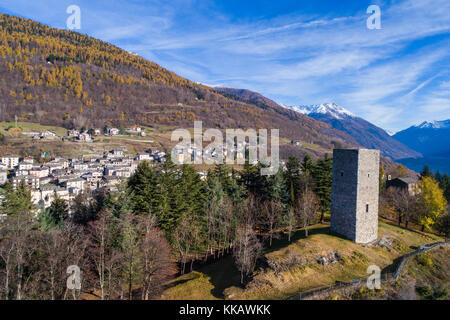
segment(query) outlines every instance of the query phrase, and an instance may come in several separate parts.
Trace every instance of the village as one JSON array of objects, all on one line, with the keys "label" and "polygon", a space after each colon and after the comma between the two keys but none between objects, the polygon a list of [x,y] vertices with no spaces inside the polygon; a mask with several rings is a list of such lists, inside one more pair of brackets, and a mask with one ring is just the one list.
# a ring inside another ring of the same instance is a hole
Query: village
[{"label": "village", "polygon": [[[21,157],[14,155],[1,155],[0,162],[0,185],[11,183],[15,189],[22,181],[31,188],[32,202],[39,208],[48,208],[56,197],[70,202],[78,195],[84,191],[102,189],[106,192],[114,192],[123,179],[128,178],[132,175],[141,161],[148,161],[153,163],[164,162],[166,158],[165,152],[155,148],[149,149],[142,153],[137,153],[134,157],[129,155],[125,147],[110,150],[101,154],[86,154],[70,159],[56,157],[43,163],[39,163],[29,156]],[[66,137],[60,137],[51,131],[35,132],[24,132],[25,135],[32,135],[33,139],[71,139],[83,142],[93,142],[93,136],[101,134],[99,129],[92,129],[88,131],[68,130]],[[139,127],[135,126],[126,131],[138,134],[145,137],[145,132]],[[119,129],[113,128],[106,128],[105,135],[113,136],[119,134]],[[48,157],[48,153],[43,152],[43,158]]]},{"label": "village", "polygon": [[[0,185],[11,183],[16,188],[22,181],[30,187],[32,199],[37,208],[48,208],[56,197],[69,202],[81,193],[88,190],[92,191],[100,189],[106,192],[114,192],[123,180],[130,177],[136,170],[140,162],[147,161],[153,164],[165,162],[167,157],[166,152],[154,147],[146,149],[145,152],[138,153],[133,156],[127,152],[127,148],[123,146],[101,153],[93,153],[80,155],[69,159],[57,156],[48,161],[39,163],[30,156],[21,157],[17,155],[0,155]],[[98,129],[80,130],[73,129],[67,130],[67,136],[59,136],[51,130],[35,131],[25,131],[21,133],[35,140],[49,141],[60,140],[66,142],[93,143],[96,137],[102,135],[108,137],[133,136],[146,137],[145,129],[135,125],[127,129],[120,129],[106,126],[103,130]],[[227,145],[203,148],[191,142],[182,147],[176,145],[172,151],[172,159],[176,164],[193,163],[203,156],[206,161],[212,162],[216,159],[224,157],[234,151],[236,159],[244,159],[248,146],[245,141],[236,143],[233,150],[229,150]],[[40,159],[48,159],[51,153],[43,151]],[[196,171],[205,180],[206,171]]]}]

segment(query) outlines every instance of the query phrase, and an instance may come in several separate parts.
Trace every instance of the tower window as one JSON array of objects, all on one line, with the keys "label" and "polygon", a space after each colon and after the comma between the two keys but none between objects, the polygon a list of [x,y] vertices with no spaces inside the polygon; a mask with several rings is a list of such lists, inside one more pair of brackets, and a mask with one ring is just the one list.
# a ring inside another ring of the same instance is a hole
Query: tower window
[{"label": "tower window", "polygon": [[366,213],[370,212],[369,211],[369,204],[366,204]]},{"label": "tower window", "polygon": [[344,171],[341,171],[340,174],[342,178],[344,175]]}]

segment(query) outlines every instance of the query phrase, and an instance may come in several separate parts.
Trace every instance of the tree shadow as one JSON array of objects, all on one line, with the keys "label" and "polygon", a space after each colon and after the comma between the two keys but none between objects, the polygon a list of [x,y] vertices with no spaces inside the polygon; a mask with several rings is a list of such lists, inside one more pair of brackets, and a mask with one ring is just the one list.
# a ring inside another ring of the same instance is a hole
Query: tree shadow
[{"label": "tree shadow", "polygon": [[[291,241],[289,242],[287,233],[282,233],[278,239],[274,239],[271,247],[267,247],[264,252],[265,254],[268,253],[279,250],[290,245],[290,244],[294,243],[299,240],[307,239],[306,232],[303,228],[294,232],[291,236]],[[316,227],[308,230],[308,237],[317,234],[331,234],[338,237],[346,239],[341,236],[337,234],[332,233],[329,226],[325,225],[321,225],[320,227]]]},{"label": "tree shadow", "polygon": [[[234,263],[233,255],[229,254],[225,256],[202,266],[198,266],[194,267],[194,271],[202,273],[210,278],[210,281],[213,286],[211,293],[215,298],[222,299],[224,298],[224,290],[233,286],[242,288],[246,285],[240,283],[240,273]],[[291,236],[291,242],[288,241],[288,235],[285,233],[280,233],[280,237],[277,239],[273,239],[272,246],[264,248],[263,255],[275,251],[282,249],[299,240],[306,239],[306,234],[304,229],[298,229]],[[323,224],[319,226],[309,229],[308,233],[308,237],[317,234],[332,234],[328,225]],[[175,286],[189,281],[195,279],[195,277],[191,277],[182,279],[180,279],[170,285]],[[264,258],[259,262],[259,267],[264,268]],[[342,238],[339,234],[334,236]]]},{"label": "tree shadow", "polygon": [[240,273],[234,264],[234,260],[232,255],[228,255],[215,262],[211,263],[204,267],[197,270],[197,271],[201,272],[210,277],[210,281],[213,286],[211,293],[215,298],[224,299],[224,290],[229,287],[234,286],[241,287],[240,280]]}]

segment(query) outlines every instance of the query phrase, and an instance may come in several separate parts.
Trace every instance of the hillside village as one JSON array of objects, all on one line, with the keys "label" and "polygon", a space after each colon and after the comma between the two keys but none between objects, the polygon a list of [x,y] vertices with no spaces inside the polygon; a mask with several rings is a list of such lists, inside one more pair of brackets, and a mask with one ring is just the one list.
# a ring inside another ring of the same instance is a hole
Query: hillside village
[{"label": "hillside village", "polygon": [[[117,187],[124,178],[129,178],[134,173],[140,162],[145,161],[152,163],[161,163],[166,161],[166,152],[156,148],[148,148],[145,152],[137,153],[134,157],[128,153],[125,146],[99,154],[85,154],[69,159],[57,156],[50,160],[39,164],[31,156],[21,157],[14,155],[0,155],[0,185],[10,183],[16,188],[22,181],[31,188],[32,199],[37,208],[48,208],[56,197],[68,201],[72,200],[83,191],[90,190],[102,190],[106,192],[112,192],[117,191]],[[137,136],[144,137],[148,134],[140,127],[135,125],[125,130],[106,126],[103,131],[99,129],[79,130],[73,129],[67,130],[67,136],[59,136],[50,130],[21,132],[25,136],[32,137],[33,140],[56,140],[86,143],[92,143],[100,134],[107,137],[120,136]],[[229,150],[225,143],[220,150],[216,148],[201,148],[194,143],[189,143],[182,147],[175,147],[174,151],[176,163],[183,163],[190,158],[191,162],[203,156],[207,160],[213,161],[221,152],[224,157]],[[247,146],[245,141],[234,144],[237,159],[244,159]],[[196,171],[202,178],[206,178],[206,172],[200,170]],[[41,159],[48,159],[50,154],[46,152],[42,152]]]},{"label": "hillside village", "polygon": [[[135,171],[139,163],[143,161],[158,162],[164,162],[166,156],[165,152],[155,148],[149,149],[144,153],[139,153],[134,156],[128,155],[125,148],[118,148],[99,154],[89,154],[70,159],[56,157],[46,162],[38,163],[31,157],[20,157],[16,155],[2,155],[0,159],[0,184],[10,183],[16,188],[22,181],[30,187],[33,203],[38,207],[48,208],[56,197],[68,201],[72,200],[83,191],[101,189],[107,192],[115,191],[123,178],[129,178]],[[72,139],[84,142],[92,142],[95,135],[100,135],[100,129],[86,131],[68,130],[66,137],[60,137],[51,131],[33,132],[24,132],[25,136],[33,134],[33,139]],[[113,128],[106,128],[105,135],[113,136],[119,134],[119,129]],[[126,131],[146,136],[140,127],[134,126]],[[43,158],[49,156],[44,151]]]}]

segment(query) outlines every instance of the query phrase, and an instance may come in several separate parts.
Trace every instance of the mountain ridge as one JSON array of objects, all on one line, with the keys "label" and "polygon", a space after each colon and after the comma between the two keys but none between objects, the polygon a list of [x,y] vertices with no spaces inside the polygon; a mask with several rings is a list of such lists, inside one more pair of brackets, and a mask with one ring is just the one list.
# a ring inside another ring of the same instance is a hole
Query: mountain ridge
[{"label": "mountain ridge", "polygon": [[446,120],[434,121],[425,121],[417,125],[414,125],[404,130],[397,132],[394,136],[396,139],[420,152],[426,156],[445,156],[450,155],[450,119]]},{"label": "mountain ridge", "polygon": [[326,103],[322,104],[309,106],[284,106],[310,116],[316,120],[321,121],[330,125],[337,130],[345,132],[355,139],[358,144],[364,147],[372,149],[380,149],[382,155],[392,158],[394,160],[405,158],[418,158],[422,156],[420,153],[396,140],[392,137],[383,129],[378,127],[364,119],[355,115],[344,108],[334,103]]},{"label": "mountain ridge", "polygon": [[352,146],[345,134],[333,129],[328,125],[263,99],[242,99],[181,77],[157,64],[102,41],[76,32],[56,29],[28,19],[0,14],[0,121],[13,121],[17,115],[19,121],[37,122],[46,125],[58,125],[66,128],[101,127],[108,125],[120,127],[136,124],[150,126],[192,127],[194,120],[202,120],[204,127],[229,128],[280,128],[280,138],[307,141],[319,145],[316,156],[330,150],[336,146]]}]

